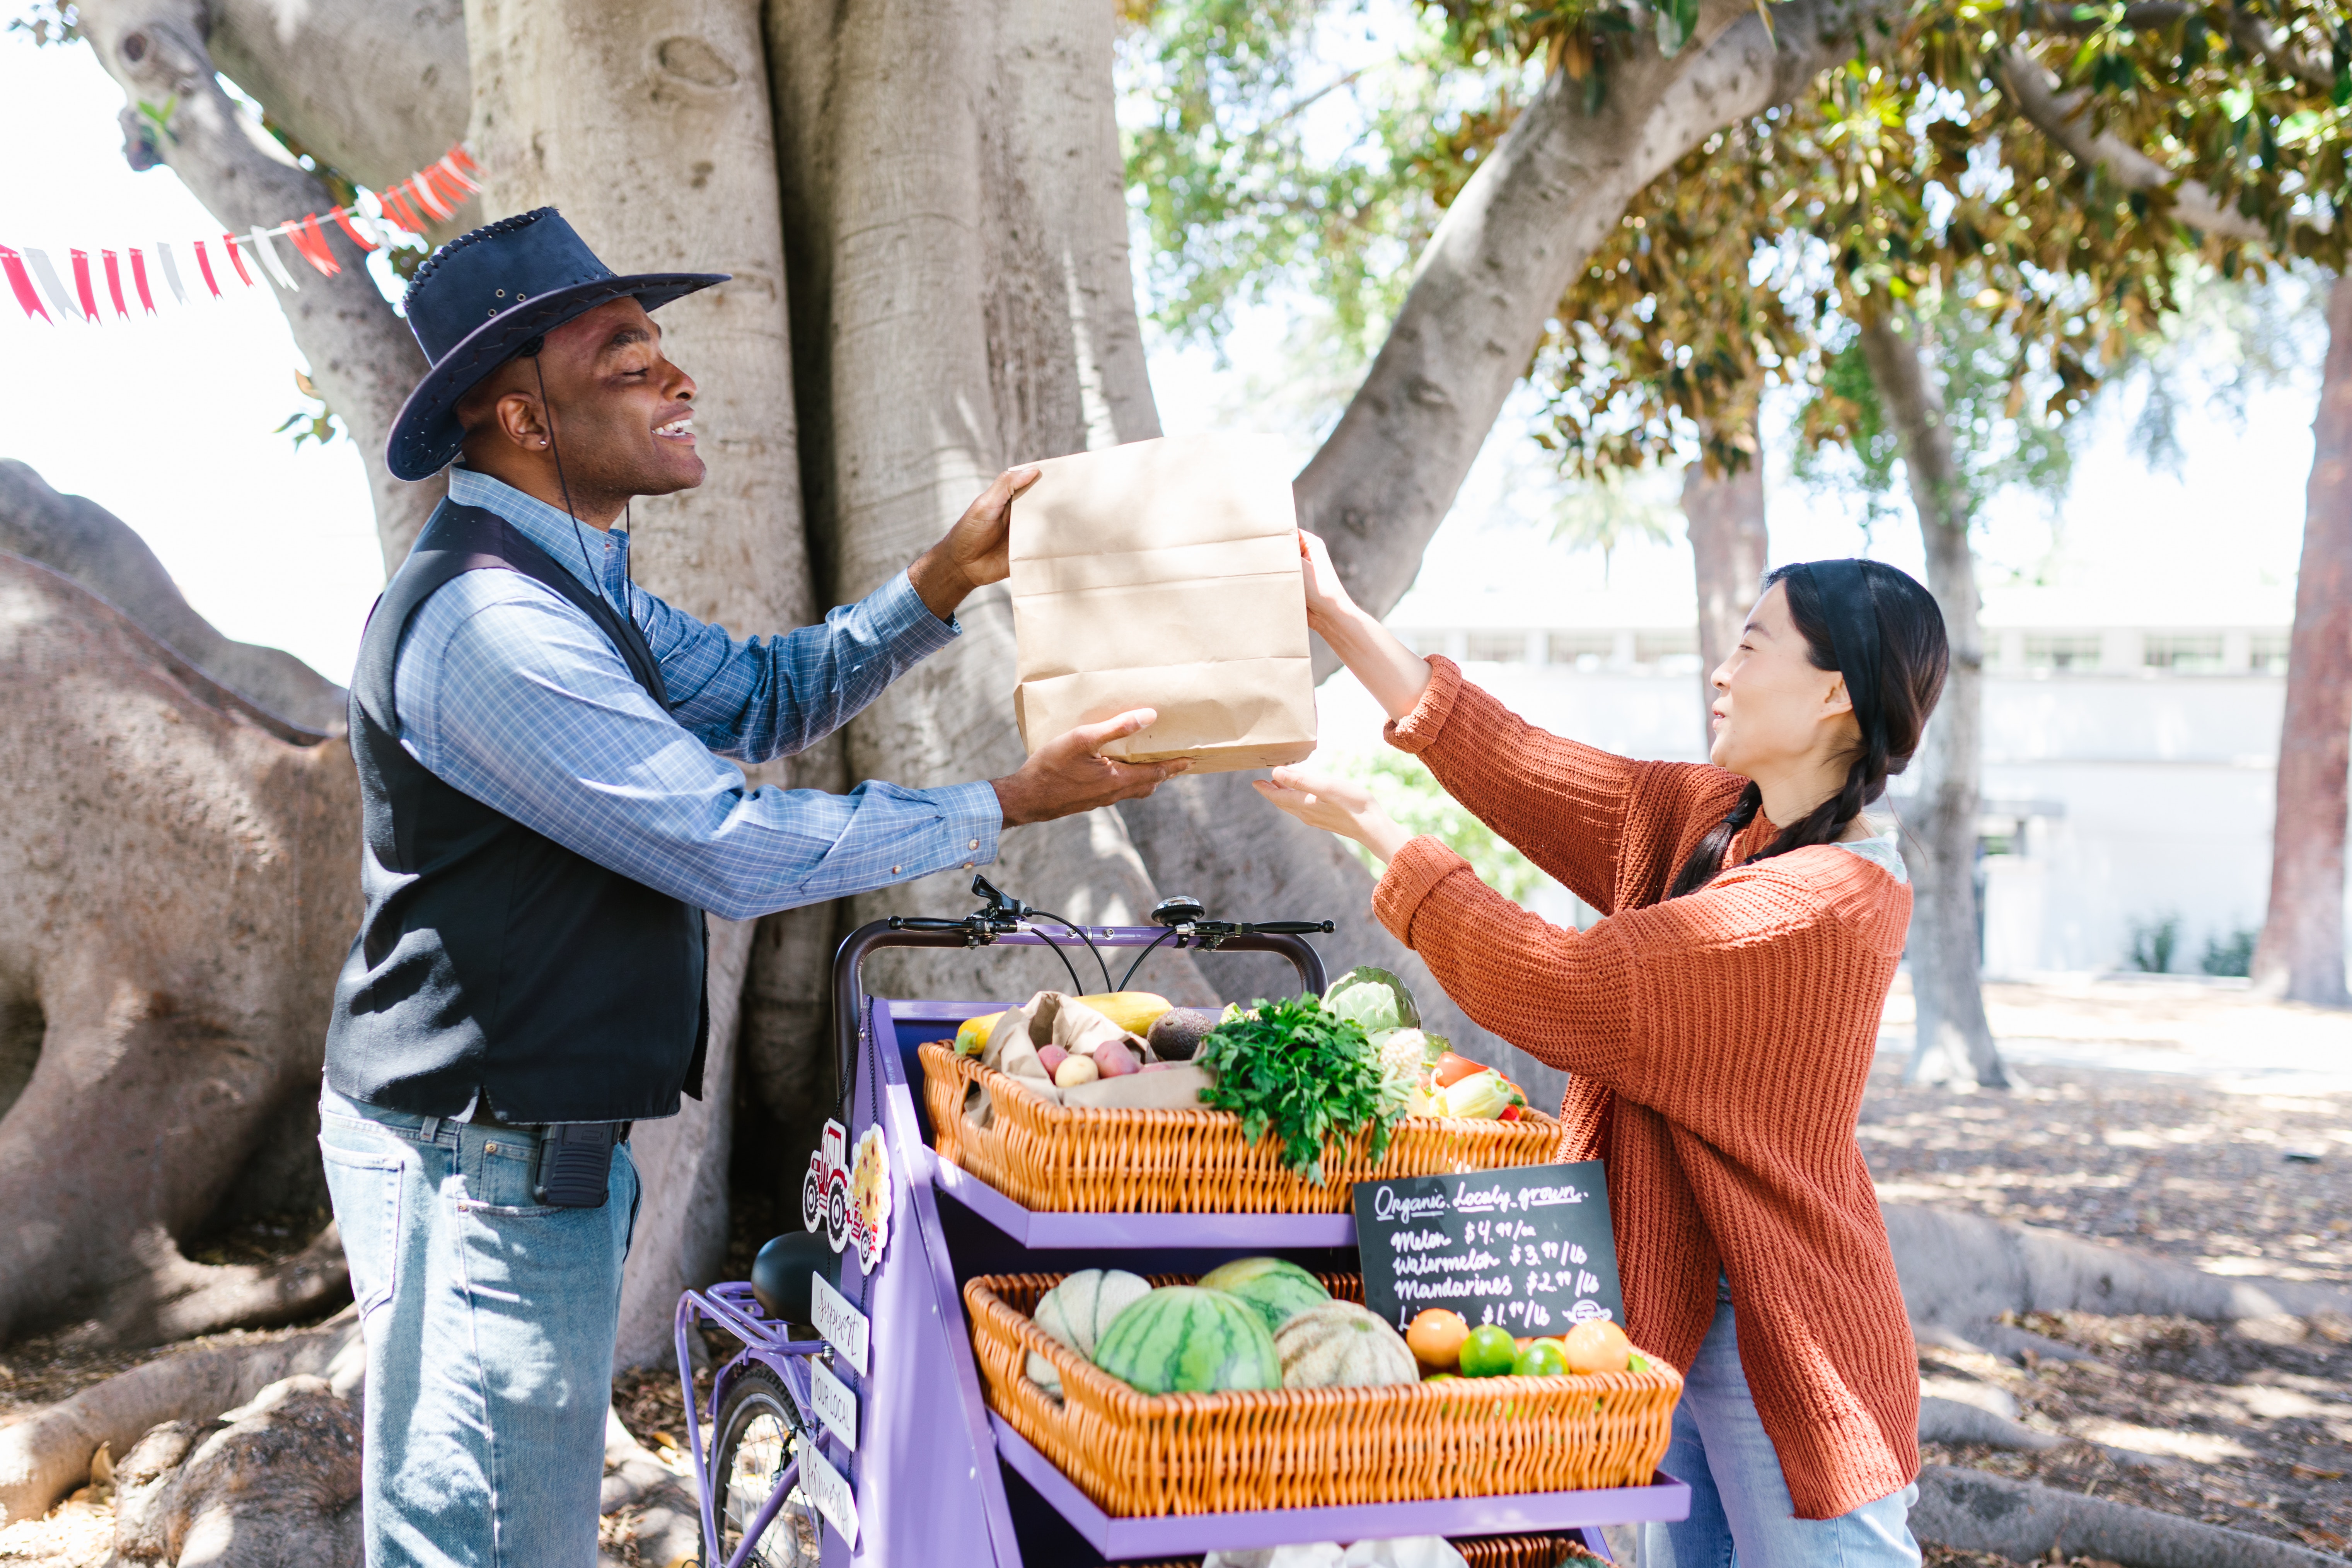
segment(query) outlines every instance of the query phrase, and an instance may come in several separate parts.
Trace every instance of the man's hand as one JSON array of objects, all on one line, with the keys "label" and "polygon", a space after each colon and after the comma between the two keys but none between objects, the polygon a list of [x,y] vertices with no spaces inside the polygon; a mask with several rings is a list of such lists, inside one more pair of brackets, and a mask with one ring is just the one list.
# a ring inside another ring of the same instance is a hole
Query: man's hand
[{"label": "man's hand", "polygon": [[1101,747],[1148,727],[1158,717],[1153,710],[1144,709],[1123,713],[1107,721],[1077,727],[1041,747],[1015,774],[992,781],[1006,826],[1043,822],[1128,799],[1148,795],[1161,781],[1189,769],[1190,760],[1181,759],[1166,763],[1129,764],[1099,756]]},{"label": "man's hand", "polygon": [[933,614],[942,620],[950,619],[964,598],[976,587],[1004,580],[1009,574],[1009,527],[1011,501],[1037,479],[1040,470],[1032,465],[1003,471],[971,504],[939,543],[924,552],[908,569],[913,586]]}]

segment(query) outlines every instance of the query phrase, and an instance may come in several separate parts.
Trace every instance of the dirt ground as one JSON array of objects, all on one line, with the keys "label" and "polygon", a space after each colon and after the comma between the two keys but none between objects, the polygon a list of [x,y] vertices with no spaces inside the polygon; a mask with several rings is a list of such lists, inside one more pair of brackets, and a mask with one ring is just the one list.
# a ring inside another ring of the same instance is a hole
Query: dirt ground
[{"label": "dirt ground", "polygon": [[[1883,1198],[1973,1212],[2136,1247],[2215,1272],[2352,1285],[2352,1016],[2263,1004],[2228,985],[2148,977],[2070,978],[1988,986],[1988,1008],[2022,1081],[2012,1092],[1962,1095],[1902,1085],[1899,1068],[1910,1021],[1907,992],[1890,999],[1883,1058],[1858,1132]],[[2014,1400],[2019,1421],[2071,1440],[2039,1455],[1929,1446],[1926,1458],[2128,1501],[2343,1555],[2352,1544],[2352,1319],[2220,1326],[2187,1320],[2036,1315],[2020,1325],[2069,1348],[2070,1354],[2009,1359],[1931,1346],[1921,1351],[1922,1379],[1948,1396]],[[105,1351],[74,1330],[0,1348],[0,1426],[148,1356]],[[86,1495],[43,1520],[0,1527],[0,1563],[97,1568],[111,1547],[111,1510],[101,1495]],[[674,1376],[640,1373],[615,1385],[622,1418],[656,1453],[683,1443],[682,1404]],[[741,1194],[729,1268],[740,1279],[758,1243],[776,1228],[764,1194]],[[1928,1568],[2020,1568],[1993,1556],[1929,1548]]]}]

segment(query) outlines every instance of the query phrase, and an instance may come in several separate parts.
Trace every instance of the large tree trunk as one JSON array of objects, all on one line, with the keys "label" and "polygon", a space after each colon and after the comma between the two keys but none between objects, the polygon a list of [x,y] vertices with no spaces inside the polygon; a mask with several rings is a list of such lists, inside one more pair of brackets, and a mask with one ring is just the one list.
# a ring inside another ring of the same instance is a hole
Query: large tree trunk
[{"label": "large tree trunk", "polygon": [[1769,549],[1762,452],[1759,445],[1749,461],[1738,468],[1709,472],[1704,461],[1695,462],[1685,469],[1681,500],[1694,559],[1697,601],[1697,633],[1701,664],[1703,735],[1711,746],[1712,730],[1706,721],[1713,672],[1736,649],[1768,563]]},{"label": "large tree trunk", "polygon": [[[606,263],[622,271],[719,270],[731,281],[674,302],[660,312],[665,351],[697,378],[696,427],[710,476],[700,489],[647,500],[643,519],[632,517],[633,563],[648,589],[686,612],[744,636],[782,631],[814,619],[798,482],[784,268],[765,56],[754,0],[616,4],[608,0],[468,0],[466,25],[475,90],[474,149],[484,172],[487,218],[555,203]],[[647,1187],[625,1288],[618,1360],[623,1366],[668,1359],[677,1295],[713,1278],[725,1252],[736,1016],[753,942],[752,925],[712,921],[711,1037],[703,1096],[675,1117],[641,1127],[634,1149]]]},{"label": "large tree trunk", "polygon": [[2277,776],[2272,881],[2268,912],[2252,968],[2257,988],[2289,999],[2333,1006],[2347,1005],[2344,929],[2348,763],[2352,765],[2352,278],[2336,279],[2326,302],[2329,339],[2315,432],[2315,459],[2309,482]]},{"label": "large tree trunk", "polygon": [[1916,901],[1908,948],[1917,1019],[1912,1079],[2007,1089],[2008,1083],[1982,1005],[1976,863],[1981,761],[1982,643],[1966,489],[1958,474],[1939,385],[1927,363],[1924,344],[1895,321],[1876,316],[1863,326],[1863,347],[1883,405],[1899,435],[1925,543],[1928,584],[1943,612],[1950,651],[1948,678],[1917,758],[1916,804],[1906,815],[1922,854],[1913,866]]}]

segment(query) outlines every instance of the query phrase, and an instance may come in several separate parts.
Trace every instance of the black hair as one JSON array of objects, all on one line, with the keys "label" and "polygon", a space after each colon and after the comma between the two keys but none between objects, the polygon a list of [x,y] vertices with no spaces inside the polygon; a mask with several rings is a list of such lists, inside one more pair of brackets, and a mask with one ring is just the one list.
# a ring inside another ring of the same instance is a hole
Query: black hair
[{"label": "black hair", "polygon": [[[1842,786],[1743,864],[1808,846],[1836,842],[1864,807],[1883,795],[1887,777],[1907,768],[1941,693],[1949,664],[1945,620],[1933,596],[1914,577],[1879,562],[1835,563],[1846,570],[1832,577],[1849,595],[1859,594],[1867,603],[1829,605],[1811,563],[1787,564],[1766,574],[1762,588],[1783,587],[1793,625],[1805,639],[1810,661],[1818,669],[1841,671],[1836,621],[1841,614],[1865,634],[1874,627],[1874,672],[1844,668],[1861,738]],[[1752,823],[1761,807],[1761,787],[1750,781],[1729,814],[1703,837],[1679,869],[1665,896],[1673,898],[1697,890],[1721,873],[1732,839]]]}]

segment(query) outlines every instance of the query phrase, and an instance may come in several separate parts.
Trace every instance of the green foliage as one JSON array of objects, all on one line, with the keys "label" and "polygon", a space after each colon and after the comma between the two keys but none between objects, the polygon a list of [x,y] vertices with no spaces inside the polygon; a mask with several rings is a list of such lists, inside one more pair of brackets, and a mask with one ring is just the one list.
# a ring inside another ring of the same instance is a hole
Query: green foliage
[{"label": "green foliage", "polygon": [[1245,1137],[1253,1144],[1270,1129],[1283,1141],[1286,1166],[1318,1185],[1324,1183],[1322,1158],[1327,1139],[1349,1136],[1369,1126],[1374,1130],[1367,1152],[1374,1162],[1384,1155],[1400,1109],[1386,1093],[1379,1059],[1360,1025],[1326,1011],[1312,994],[1293,1000],[1255,1003],[1252,1011],[1222,1023],[1202,1038],[1195,1059],[1214,1071],[1214,1085],[1202,1093],[1205,1104],[1241,1115]]},{"label": "green foliage", "polygon": [[[1338,770],[1364,784],[1386,812],[1414,834],[1433,836],[1469,864],[1483,881],[1515,901],[1524,903],[1541,886],[1545,876],[1527,858],[1447,794],[1421,762],[1404,753],[1386,752],[1346,759]],[[1376,875],[1381,868],[1369,850],[1354,845],[1359,857]]]},{"label": "green foliage", "polygon": [[1604,586],[1609,579],[1615,548],[1638,539],[1663,543],[1672,537],[1674,507],[1656,493],[1655,488],[1621,469],[1603,472],[1587,482],[1564,489],[1554,506],[1550,540],[1576,550],[1598,549],[1603,556]]},{"label": "green foliage", "polygon": [[305,373],[297,368],[294,377],[297,388],[303,397],[317,402],[317,409],[299,408],[272,432],[282,435],[291,430],[293,445],[298,451],[305,440],[312,441],[322,447],[331,443],[341,431],[340,418],[327,404]]},{"label": "green foliage", "polygon": [[[2063,494],[2071,477],[2072,451],[2067,426],[2037,409],[2021,407],[2025,393],[2015,365],[2021,348],[1984,315],[1938,291],[1929,294],[1911,315],[1913,327],[1930,335],[1931,359],[1941,368],[1945,413],[1968,515],[1975,517],[1994,495],[2015,487],[2054,500]],[[1797,478],[1824,488],[1846,489],[1859,495],[1870,523],[1899,511],[1894,468],[1902,456],[1897,434],[1888,422],[1857,339],[1849,330],[1844,344],[1829,353],[1800,417],[1801,440],[1793,469]]]},{"label": "green foliage", "polygon": [[[1441,25],[1401,0],[1198,0],[1159,5],[1121,40],[1119,55],[1130,199],[1149,240],[1143,278],[1153,320],[1176,338],[1213,341],[1232,330],[1233,311],[1279,287],[1302,288],[1328,307],[1339,332],[1362,354],[1401,300],[1412,260],[1446,205],[1538,77],[1495,59],[1460,60]],[[1402,37],[1401,48],[1369,43],[1378,27]]]},{"label": "green foliage", "polygon": [[2147,922],[2134,922],[2131,931],[2130,962],[2134,969],[2144,973],[2168,973],[2179,942],[2180,921],[2177,914],[2167,914]]},{"label": "green foliage", "polygon": [[2251,962],[2259,934],[2258,928],[2241,927],[2233,931],[2227,939],[2209,936],[2200,967],[2206,975],[2244,977],[2251,973]]}]

